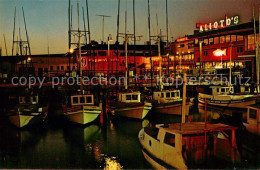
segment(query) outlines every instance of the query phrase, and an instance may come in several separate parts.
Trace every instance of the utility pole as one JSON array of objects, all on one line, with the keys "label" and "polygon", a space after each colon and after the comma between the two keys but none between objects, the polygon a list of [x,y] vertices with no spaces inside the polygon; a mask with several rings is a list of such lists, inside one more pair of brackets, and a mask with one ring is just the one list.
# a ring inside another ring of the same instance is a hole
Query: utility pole
[{"label": "utility pole", "polygon": [[101,17],[102,17],[102,43],[104,43],[104,24],[105,18],[111,17],[113,16],[101,15],[95,15]]}]

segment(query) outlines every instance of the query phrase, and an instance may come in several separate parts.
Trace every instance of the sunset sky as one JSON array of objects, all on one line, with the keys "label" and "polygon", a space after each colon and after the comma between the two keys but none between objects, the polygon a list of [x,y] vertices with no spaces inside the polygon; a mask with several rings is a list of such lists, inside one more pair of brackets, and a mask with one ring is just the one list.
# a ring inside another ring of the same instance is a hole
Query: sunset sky
[{"label": "sunset sky", "polygon": [[[4,41],[3,34],[5,34],[7,43],[8,55],[11,55],[12,44],[14,9],[16,5],[17,10],[16,27],[16,35],[18,35],[19,24],[21,29],[22,39],[25,40],[25,35],[22,12],[22,7],[24,7],[27,27],[30,41],[32,54],[47,54],[48,42],[50,49],[50,53],[64,53],[68,51],[68,0],[0,0],[0,46],[3,50],[2,55],[5,55]],[[177,38],[188,34],[192,34],[196,26],[196,23],[207,23],[217,21],[224,19],[226,15],[230,16],[239,15],[241,24],[252,20],[252,8],[255,4],[256,14],[258,18],[258,8],[260,4],[260,0],[168,0],[169,20],[169,37]],[[114,40],[116,38],[117,8],[117,0],[89,0],[90,28],[92,39],[100,42],[102,38],[102,22],[101,18],[95,15],[109,15],[113,17],[105,19],[105,38],[111,33]],[[136,35],[143,35],[142,40],[138,43],[142,44],[148,40],[148,33],[147,18],[148,14],[147,9],[147,0],[136,0]],[[152,35],[155,35],[157,31],[156,14],[158,15],[158,23],[163,35],[166,35],[165,0],[150,0],[151,9]],[[128,32],[132,34],[133,26],[133,0],[121,0],[120,25],[120,32],[124,32],[125,12],[127,8],[127,22]],[[73,7],[73,27],[77,28],[76,8],[77,4],[77,0],[71,0]],[[85,0],[78,0],[80,4],[80,21],[81,27],[83,30],[82,10],[82,6],[86,9]]]}]

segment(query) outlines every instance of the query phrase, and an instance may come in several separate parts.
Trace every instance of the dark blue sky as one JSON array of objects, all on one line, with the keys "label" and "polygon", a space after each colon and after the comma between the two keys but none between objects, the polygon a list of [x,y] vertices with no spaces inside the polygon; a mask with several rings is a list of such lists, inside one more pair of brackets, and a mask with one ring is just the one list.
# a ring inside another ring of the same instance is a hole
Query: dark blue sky
[{"label": "dark blue sky", "polygon": [[[68,0],[0,0],[0,47],[4,48],[3,34],[5,34],[7,42],[8,54],[11,55],[13,25],[14,9],[16,5],[17,13],[16,28],[21,27],[22,34],[22,38],[25,39],[25,35],[21,8],[24,7],[32,54],[46,54],[49,41],[50,53],[65,53],[68,49],[68,13]],[[258,18],[258,7],[260,4],[260,0],[168,0],[169,18],[169,35],[175,39],[183,36],[187,34],[192,34],[197,22],[203,23],[207,23],[224,19],[226,15],[231,16],[236,15],[240,15],[240,23],[248,22],[252,20],[252,8],[254,4]],[[117,0],[89,0],[90,25],[91,29],[92,39],[100,42],[102,38],[102,25],[101,18],[95,15],[101,14],[113,16],[111,18],[107,18],[105,22],[105,38],[111,33],[114,40],[116,36],[117,2]],[[148,40],[147,11],[147,0],[136,0],[136,31],[137,35],[143,35],[142,41],[138,42],[141,44]],[[159,29],[162,29],[162,34],[166,36],[165,22],[165,0],[151,0],[151,6],[152,34],[156,34],[157,30],[156,17],[157,12]],[[126,5],[128,10],[128,30],[131,34],[133,29],[132,10],[132,0],[121,0],[120,32],[124,32],[124,22]],[[76,12],[77,0],[71,0],[73,7],[73,25],[76,29]],[[80,5],[81,25],[83,27],[82,14],[82,5],[85,9],[85,0],[79,0]],[[1,53],[5,56],[5,51]],[[17,28],[16,33],[19,33]]]}]

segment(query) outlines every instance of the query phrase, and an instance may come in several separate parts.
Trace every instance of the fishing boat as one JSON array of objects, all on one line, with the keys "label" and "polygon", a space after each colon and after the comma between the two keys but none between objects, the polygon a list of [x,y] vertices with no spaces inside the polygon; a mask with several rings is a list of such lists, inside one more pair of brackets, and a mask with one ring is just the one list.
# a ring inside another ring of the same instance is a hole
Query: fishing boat
[{"label": "fishing boat", "polygon": [[148,102],[142,102],[141,99],[141,93],[138,91],[135,91],[131,92],[122,92],[118,94],[118,100],[110,103],[108,107],[108,110],[114,115],[116,115],[124,117],[139,119],[144,119],[147,115],[150,110],[151,110],[152,106],[152,104]]},{"label": "fishing boat", "polygon": [[154,127],[146,127],[141,130],[138,135],[139,141],[142,147],[142,151],[145,158],[151,165],[157,169],[170,169],[174,168],[179,169],[195,168],[203,166],[205,160],[211,156],[215,158],[222,159],[226,161],[236,162],[239,161],[239,155],[236,144],[235,132],[236,128],[228,125],[220,124],[207,124],[203,122],[195,122],[191,123],[180,123],[165,125],[157,125]]},{"label": "fishing boat", "polygon": [[84,94],[84,92],[83,90],[83,94],[79,94],[71,95],[69,100],[69,104],[63,106],[64,114],[68,119],[70,121],[78,124],[85,125],[91,123],[96,120],[102,111],[102,102],[99,102],[98,105],[95,104],[94,99],[94,95],[92,94]]},{"label": "fishing boat", "polygon": [[245,108],[249,105],[255,104],[257,99],[259,96],[258,95],[250,94],[246,91],[242,91],[239,93],[234,93],[234,89],[233,86],[211,86],[208,92],[209,93],[199,93],[198,98],[199,102],[201,103],[205,103],[205,100],[207,100],[207,104],[209,105],[225,107],[238,108]]},{"label": "fishing boat", "polygon": [[[153,94],[152,110],[157,113],[167,114],[180,115],[181,115],[182,111],[182,99],[180,96],[180,90],[164,90],[160,91],[154,91]],[[187,101],[185,107],[185,114],[188,115],[189,115],[189,111],[190,103],[191,102]]]},{"label": "fishing boat", "polygon": [[247,130],[248,131],[254,134],[260,135],[260,105],[258,104],[254,104],[256,105],[249,105],[247,108],[247,122],[243,123]]},{"label": "fishing boat", "polygon": [[47,115],[48,108],[47,106],[43,107],[42,108],[39,104],[38,97],[37,95],[28,95],[30,94],[23,96],[19,96],[19,104],[17,104],[14,108],[9,111],[9,119],[12,124],[20,128],[30,125],[39,123],[45,120],[45,119]]}]

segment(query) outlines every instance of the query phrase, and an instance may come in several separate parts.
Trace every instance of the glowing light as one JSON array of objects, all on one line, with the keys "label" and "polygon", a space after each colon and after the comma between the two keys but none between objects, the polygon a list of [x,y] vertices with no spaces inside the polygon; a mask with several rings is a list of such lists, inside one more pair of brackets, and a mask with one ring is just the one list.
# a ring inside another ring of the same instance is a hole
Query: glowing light
[{"label": "glowing light", "polygon": [[28,57],[27,60],[27,62],[30,62],[31,61],[31,57]]},{"label": "glowing light", "polygon": [[70,48],[72,49],[69,49],[69,52],[72,53],[74,52],[74,49]]},{"label": "glowing light", "polygon": [[216,49],[218,50],[213,51],[213,54],[216,56],[221,56],[226,55],[226,49],[222,50],[220,49]]}]

